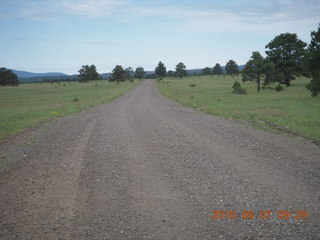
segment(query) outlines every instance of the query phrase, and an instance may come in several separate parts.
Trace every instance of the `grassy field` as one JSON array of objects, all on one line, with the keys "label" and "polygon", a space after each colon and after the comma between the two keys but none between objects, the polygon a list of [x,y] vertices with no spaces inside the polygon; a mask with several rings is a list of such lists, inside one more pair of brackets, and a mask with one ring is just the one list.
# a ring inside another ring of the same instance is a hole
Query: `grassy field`
[{"label": "grassy field", "polygon": [[105,81],[98,81],[86,83],[53,83],[55,84],[45,83],[21,84],[16,87],[0,87],[0,141],[7,137],[21,132],[27,128],[37,126],[41,121],[59,117],[78,112],[87,108],[93,106],[108,102],[118,97],[135,86],[139,81],[121,83],[119,85]]},{"label": "grassy field", "polygon": [[[256,92],[256,83],[242,83],[240,76],[232,78],[228,76],[224,77],[218,77],[203,76],[199,77],[190,77],[182,79],[165,79],[158,83],[161,93],[170,98],[184,105],[195,108],[216,116],[250,121],[259,127],[272,126],[281,130],[299,134],[320,143],[320,97],[313,98],[304,86],[311,80],[303,78],[299,78],[292,82],[293,86],[287,88],[282,92],[277,92],[273,89],[262,89],[260,93]],[[247,91],[248,95],[236,95],[231,93],[233,82],[237,79],[240,83]],[[196,84],[196,87],[190,87],[189,84]],[[275,83],[272,87],[276,87]]]}]

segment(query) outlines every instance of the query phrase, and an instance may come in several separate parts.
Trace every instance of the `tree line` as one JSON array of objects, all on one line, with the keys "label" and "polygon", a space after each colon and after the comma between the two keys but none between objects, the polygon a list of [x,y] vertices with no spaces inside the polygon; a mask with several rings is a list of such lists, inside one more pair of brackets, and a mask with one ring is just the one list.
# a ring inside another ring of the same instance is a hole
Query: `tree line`
[{"label": "tree line", "polygon": [[[272,83],[284,84],[289,87],[293,80],[300,75],[312,78],[310,82],[306,87],[310,90],[313,96],[317,96],[320,92],[320,23],[317,31],[311,31],[311,42],[308,44],[299,39],[296,33],[284,33],[277,36],[266,45],[266,57],[263,57],[260,52],[254,51],[241,72],[237,64],[234,60],[229,60],[225,66],[225,73],[233,76],[242,73],[242,82],[252,81],[256,82],[258,91],[263,88]],[[183,62],[179,62],[175,67],[175,71],[167,70],[164,64],[160,61],[154,70],[154,74],[147,74],[143,67],[138,67],[134,70],[130,67],[124,69],[121,65],[116,65],[111,74],[108,81],[113,81],[119,83],[127,80],[132,81],[133,78],[141,79],[146,77],[163,79],[165,76],[172,77],[182,78],[189,75],[186,66]],[[87,82],[93,80],[98,80],[102,78],[98,73],[95,65],[83,65],[79,71],[78,78],[79,82]],[[15,86],[19,84],[18,77],[11,70],[4,68],[0,68],[0,85],[8,85]],[[213,68],[207,67],[202,70],[201,75],[223,75],[224,71],[218,62]]]},{"label": "tree line", "polygon": [[[157,78],[162,79],[165,77],[174,77],[181,78],[189,76],[186,66],[183,62],[179,62],[176,66],[175,71],[169,70],[168,72],[165,65],[160,61],[154,70],[154,73],[147,74],[143,67],[138,67],[133,71],[132,67],[124,68],[120,65],[116,65],[112,71],[111,76],[107,79],[110,81],[116,82],[118,83],[123,82],[126,80],[131,80],[134,78],[142,79],[145,78]],[[101,78],[96,69],[95,65],[83,65],[79,71],[78,70],[79,76],[79,82],[86,82],[94,80],[100,80]],[[223,75],[224,73],[221,66],[218,62],[212,69],[208,67],[203,69],[201,75]],[[226,73],[232,75],[239,74],[239,68],[236,62],[232,60],[227,62],[225,69]]]},{"label": "tree line", "polygon": [[[110,78],[109,76],[109,81],[117,82],[119,84],[120,82],[124,82],[126,80],[132,81],[133,78],[136,78],[141,79],[145,77],[146,73],[143,67],[137,67],[134,72],[134,70],[130,67],[124,69],[121,65],[116,65],[114,69],[113,69]],[[83,65],[79,71],[78,70],[79,74],[78,80],[79,78],[79,82],[86,82],[94,80],[101,80],[101,78],[96,69],[95,65],[91,65],[91,66],[87,65]]]}]

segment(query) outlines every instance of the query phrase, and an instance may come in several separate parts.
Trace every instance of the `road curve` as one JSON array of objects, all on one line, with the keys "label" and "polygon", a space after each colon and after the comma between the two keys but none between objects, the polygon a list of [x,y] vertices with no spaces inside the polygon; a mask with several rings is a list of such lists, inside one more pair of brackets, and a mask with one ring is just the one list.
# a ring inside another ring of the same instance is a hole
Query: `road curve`
[{"label": "road curve", "polygon": [[[193,239],[320,239],[320,150],[318,146],[287,135],[259,131],[244,123],[214,117],[182,106],[160,95],[153,80],[146,80],[117,100],[59,120],[30,142],[17,137],[14,145],[9,142],[1,143],[2,161],[13,162],[0,173],[0,239]],[[307,211],[309,215],[305,220],[302,211]],[[212,211],[224,211],[224,216]],[[270,211],[271,215],[265,215],[266,211]]]}]

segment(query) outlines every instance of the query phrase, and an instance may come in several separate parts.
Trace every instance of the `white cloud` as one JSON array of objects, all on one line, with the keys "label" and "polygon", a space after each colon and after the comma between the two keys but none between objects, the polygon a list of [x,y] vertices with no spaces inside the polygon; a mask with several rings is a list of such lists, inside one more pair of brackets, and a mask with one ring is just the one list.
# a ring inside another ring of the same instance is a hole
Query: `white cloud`
[{"label": "white cloud", "polygon": [[155,16],[179,20],[173,27],[179,30],[194,32],[239,32],[276,34],[280,32],[295,32],[307,36],[315,25],[320,22],[320,0],[307,0],[303,1],[295,0],[251,1],[235,1],[227,5],[220,5],[214,4],[201,6],[201,1],[199,1],[199,5],[191,7],[181,5],[180,7],[164,6],[138,6],[127,10],[135,15],[145,17],[153,17]]},{"label": "white cloud", "polygon": [[119,9],[117,8],[127,5],[127,2],[119,0],[83,0],[81,1],[63,1],[62,4],[65,8],[67,11],[71,11],[71,13],[79,14],[91,17],[103,17],[111,15],[113,13]]},{"label": "white cloud", "polygon": [[0,17],[17,17],[39,19],[44,19],[57,18],[70,15],[81,15],[85,17],[104,18],[113,17],[112,22],[119,22],[123,24],[133,22],[137,19],[142,18],[146,21],[156,24],[164,20],[173,21],[172,28],[176,30],[195,32],[269,32],[297,31],[295,32],[310,32],[320,20],[319,14],[320,10],[320,0],[271,0],[231,1],[226,4],[218,4],[217,2],[210,4],[205,4],[201,1],[191,6],[185,3],[171,5],[169,0],[165,4],[161,1],[108,0],[61,0],[51,1],[47,0],[37,1],[29,1],[15,0],[16,5],[16,9],[6,9],[5,6],[13,6],[12,0],[1,0],[5,2],[4,8],[0,9]]}]

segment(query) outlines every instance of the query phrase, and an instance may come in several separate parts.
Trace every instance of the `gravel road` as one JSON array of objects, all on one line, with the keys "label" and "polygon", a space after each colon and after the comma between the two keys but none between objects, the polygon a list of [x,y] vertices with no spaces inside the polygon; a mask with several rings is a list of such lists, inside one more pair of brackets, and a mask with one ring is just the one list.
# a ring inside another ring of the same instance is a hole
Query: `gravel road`
[{"label": "gravel road", "polygon": [[[182,106],[160,95],[153,80],[146,80],[117,100],[61,119],[40,129],[31,130],[0,144],[0,150],[2,166],[0,181],[0,239],[137,239],[202,239],[320,239],[320,147],[299,138],[257,130],[245,123],[214,117]],[[303,213],[298,211],[307,211],[309,215],[305,220]],[[272,211],[269,216],[260,211]],[[212,211],[225,211],[219,215]]]}]

